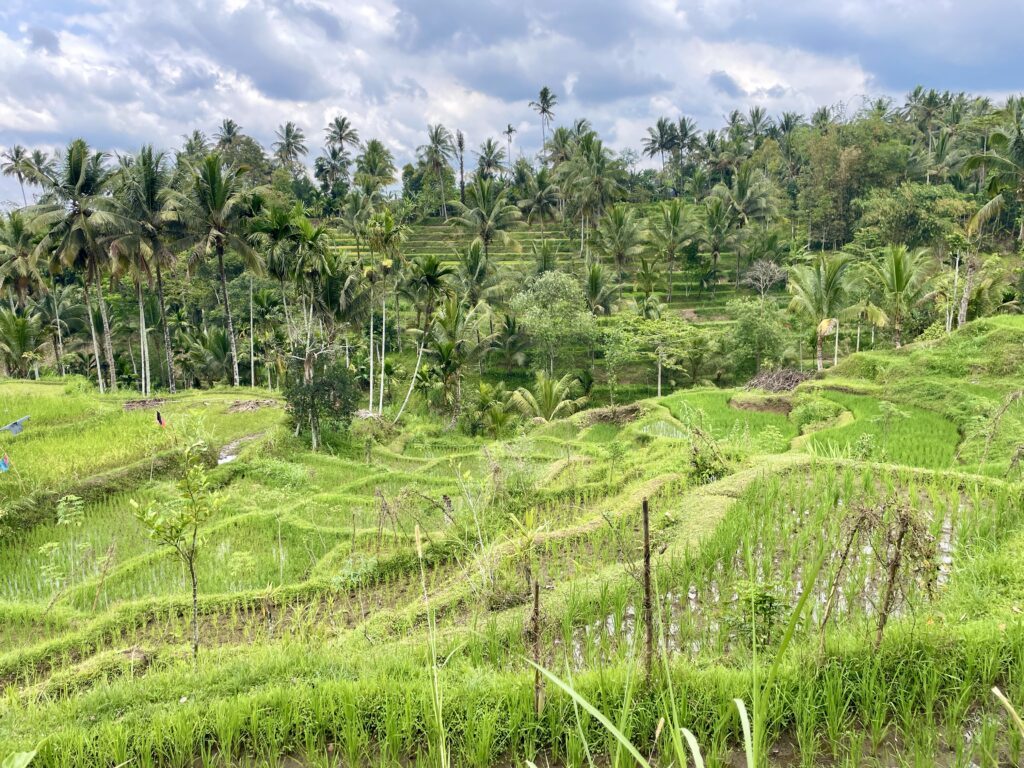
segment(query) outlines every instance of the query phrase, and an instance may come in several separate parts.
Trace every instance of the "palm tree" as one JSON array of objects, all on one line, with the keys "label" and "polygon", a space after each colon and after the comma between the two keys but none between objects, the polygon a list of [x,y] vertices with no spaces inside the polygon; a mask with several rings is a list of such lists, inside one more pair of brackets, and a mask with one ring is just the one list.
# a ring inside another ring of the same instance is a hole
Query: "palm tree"
[{"label": "palm tree", "polygon": [[542,370],[536,374],[536,380],[533,392],[524,388],[519,388],[512,394],[510,403],[526,417],[544,423],[569,416],[582,408],[586,404],[587,396],[573,397],[577,381],[575,375],[567,374],[560,379],[555,379]]},{"label": "palm tree", "polygon": [[4,176],[14,176],[18,180],[23,197],[23,202],[27,207],[27,199],[24,186],[26,180],[32,176],[31,156],[23,145],[16,144],[0,156],[3,161],[0,165],[0,169]]},{"label": "palm tree", "polygon": [[693,237],[692,227],[686,216],[686,211],[682,201],[677,198],[661,204],[648,233],[648,239],[656,254],[664,260],[667,267],[667,301],[671,303],[673,294],[674,274],[676,259],[680,251],[692,241]]},{"label": "palm tree", "polygon": [[636,256],[644,251],[645,239],[645,231],[634,207],[619,204],[612,207],[601,221],[594,234],[593,245],[594,251],[601,256],[611,259],[616,266],[621,281],[626,265]]},{"label": "palm tree", "polygon": [[546,131],[554,117],[553,109],[557,102],[557,97],[546,85],[540,89],[537,101],[529,101],[529,107],[535,110],[540,117],[542,130],[542,154],[546,143]]},{"label": "palm tree", "polygon": [[891,245],[886,250],[880,262],[868,265],[868,273],[874,286],[880,293],[880,303],[892,326],[894,346],[898,349],[902,344],[902,332],[905,321],[912,308],[926,298],[927,279],[932,270],[932,264],[927,249],[910,250],[904,245]]},{"label": "palm tree", "polygon": [[236,339],[227,288],[227,277],[224,262],[225,252],[230,249],[242,256],[253,268],[258,263],[255,254],[245,239],[245,230],[250,211],[247,192],[243,189],[242,176],[244,171],[226,165],[219,153],[214,152],[206,156],[198,165],[191,168],[192,178],[191,190],[179,201],[179,216],[185,230],[185,241],[192,245],[191,261],[200,261],[212,255],[216,256],[217,266],[225,315],[227,341],[230,352],[232,384],[239,387],[239,365]]},{"label": "palm tree", "polygon": [[346,178],[350,160],[349,156],[340,144],[331,144],[326,147],[325,152],[314,160],[314,177],[320,182],[324,192],[330,194],[338,182]]},{"label": "palm tree", "polygon": [[643,154],[651,158],[660,157],[662,171],[665,171],[666,154],[672,152],[678,140],[676,125],[666,117],[660,117],[654,126],[647,129],[648,135],[642,142],[642,148]]},{"label": "palm tree", "polygon": [[476,307],[466,307],[455,295],[449,295],[437,311],[428,342],[428,350],[432,359],[432,367],[439,382],[444,400],[451,409],[453,424],[461,409],[461,385],[465,366],[471,363],[480,355],[486,353],[490,340],[481,338],[478,331],[480,319]]},{"label": "palm tree", "polygon": [[0,292],[6,286],[20,308],[24,308],[31,297],[45,292],[46,286],[41,255],[35,248],[35,238],[24,215],[18,211],[12,211],[6,216],[0,216]]},{"label": "palm tree", "polygon": [[308,151],[303,130],[293,122],[288,121],[275,132],[277,139],[272,145],[276,157],[283,166],[294,172],[302,157],[306,155]]},{"label": "palm tree", "polygon": [[503,366],[506,372],[511,372],[514,367],[518,367],[525,364],[527,357],[526,353],[529,348],[529,339],[513,314],[506,313],[491,339],[488,354],[496,356]]},{"label": "palm tree", "polygon": [[538,220],[542,226],[548,221],[552,221],[557,217],[562,200],[561,193],[557,185],[551,180],[550,171],[546,168],[541,168],[538,172],[529,176],[527,184],[527,195],[518,201],[518,205],[526,215],[526,221],[531,224]]},{"label": "palm tree", "polygon": [[338,148],[343,154],[347,147],[357,148],[359,141],[359,137],[358,132],[351,123],[346,116],[339,115],[334,118],[326,128],[327,140],[329,146]]},{"label": "palm tree", "polygon": [[[732,212],[734,220],[741,231],[752,221],[766,222],[775,212],[772,197],[772,185],[766,175],[759,169],[754,168],[752,163],[746,162],[739,167],[734,175],[730,186],[720,185],[713,192],[725,200]],[[735,283],[738,288],[740,276],[740,249],[736,247],[736,266]]]},{"label": "palm tree", "polygon": [[594,315],[611,315],[618,300],[621,287],[613,278],[608,276],[603,265],[599,262],[595,261],[588,265],[585,275],[584,290],[589,308]]},{"label": "palm tree", "polygon": [[710,195],[705,200],[704,211],[697,237],[702,251],[709,254],[712,258],[710,273],[713,281],[717,282],[718,264],[721,253],[731,247],[736,247],[735,220],[732,209],[722,197],[715,195]]},{"label": "palm tree", "polygon": [[607,205],[617,198],[622,191],[622,181],[624,170],[621,161],[614,159],[611,153],[593,133],[588,133],[573,142],[573,153],[570,159],[557,168],[557,175],[561,188],[572,192],[571,202],[580,217],[580,233],[581,255],[585,254],[588,224],[600,217]]},{"label": "palm tree", "polygon": [[451,222],[467,231],[482,243],[485,257],[489,258],[489,249],[492,242],[499,240],[504,243],[510,241],[508,231],[521,217],[519,208],[507,201],[507,190],[501,188],[497,181],[477,176],[467,190],[467,204],[459,204],[459,215],[452,218]]},{"label": "palm tree", "polygon": [[507,159],[509,176],[511,177],[512,173],[512,166],[513,160],[512,145],[513,137],[518,130],[509,122],[503,132],[507,140]]},{"label": "palm tree", "polygon": [[250,241],[261,253],[264,266],[268,274],[278,281],[289,341],[293,338],[291,317],[288,304],[286,283],[295,277],[294,255],[295,237],[295,220],[301,213],[301,204],[291,207],[273,201],[262,209],[256,217],[251,220],[248,228]]},{"label": "palm tree", "polygon": [[788,285],[792,298],[789,305],[789,310],[802,316],[814,324],[816,331],[816,362],[818,371],[823,371],[823,338],[834,331],[837,335],[837,350],[838,346],[838,322],[840,314],[845,309],[848,290],[846,275],[851,263],[847,256],[840,254],[826,255],[821,253],[811,264],[791,267]]},{"label": "palm tree", "polygon": [[434,311],[440,298],[450,295],[449,279],[456,272],[451,266],[445,264],[437,254],[424,254],[413,260],[404,282],[403,292],[414,300],[417,306],[417,313],[422,319],[422,324],[419,330],[420,338],[414,370],[406,396],[393,422],[398,422],[417,383],[422,357],[430,332],[434,317]]},{"label": "palm tree", "polygon": [[82,273],[84,296],[89,321],[100,391],[104,391],[98,341],[92,316],[89,290],[90,282],[97,293],[103,333],[103,348],[110,388],[116,392],[117,380],[108,315],[102,289],[102,277],[110,256],[101,245],[101,237],[123,233],[129,229],[129,223],[120,215],[116,201],[104,194],[113,179],[103,152],[92,153],[83,139],[76,139],[69,144],[51,173],[39,171],[37,177],[44,189],[44,202],[26,210],[32,227],[44,233],[36,247],[39,254],[51,254],[56,261]]},{"label": "palm tree", "polygon": [[142,285],[144,281],[150,285],[155,272],[160,320],[163,332],[169,392],[176,391],[170,335],[165,307],[162,269],[174,264],[175,256],[166,243],[177,217],[173,206],[174,196],[171,185],[172,174],[163,152],[155,152],[151,146],[144,146],[137,155],[124,164],[119,175],[117,192],[131,225],[129,231],[113,239],[111,246],[111,255],[124,263],[134,273],[139,315],[140,349],[142,361],[142,394],[149,395],[151,387],[150,357]]},{"label": "palm tree", "polygon": [[417,149],[419,158],[431,171],[439,186],[443,219],[447,222],[448,216],[444,183],[445,174],[453,157],[455,150],[453,138],[449,130],[441,124],[428,125],[428,142]]},{"label": "palm tree", "polygon": [[228,148],[242,136],[241,127],[237,122],[229,118],[225,118],[222,122],[220,127],[214,137],[217,143],[217,150],[223,150]]},{"label": "palm tree", "polygon": [[356,159],[356,169],[355,182],[372,201],[379,198],[381,189],[395,182],[395,167],[393,155],[379,139],[371,139],[365,144],[363,152]]},{"label": "palm tree", "polygon": [[458,260],[455,272],[461,295],[466,303],[471,306],[475,306],[482,301],[486,302],[493,298],[499,290],[497,270],[493,262],[484,251],[482,241],[474,240],[470,245],[458,253]]},{"label": "palm tree", "polygon": [[455,138],[455,153],[458,159],[459,167],[459,180],[460,202],[465,205],[465,188],[464,165],[465,150],[466,146],[465,141],[465,137],[461,130],[457,130]]},{"label": "palm tree", "polygon": [[505,159],[505,152],[497,143],[494,139],[488,138],[481,145],[478,153],[477,176],[482,176],[489,179],[497,177],[501,171],[503,162]]},{"label": "palm tree", "polygon": [[[999,215],[1010,199],[1015,200],[1019,205],[1024,203],[1024,99],[1010,99],[1003,113],[1008,125],[994,130],[988,140],[986,149],[969,157],[963,164],[964,172],[982,171],[986,182],[986,186],[990,199],[975,215],[970,222],[969,231],[973,233],[983,224]],[[1022,216],[1018,232],[1018,241],[1024,242],[1024,218]]]},{"label": "palm tree", "polygon": [[35,313],[20,314],[11,309],[3,308],[0,312],[0,353],[8,373],[26,379],[31,368],[35,370],[35,379],[39,378],[38,362],[45,347],[45,339],[42,332],[42,322],[40,316]]}]

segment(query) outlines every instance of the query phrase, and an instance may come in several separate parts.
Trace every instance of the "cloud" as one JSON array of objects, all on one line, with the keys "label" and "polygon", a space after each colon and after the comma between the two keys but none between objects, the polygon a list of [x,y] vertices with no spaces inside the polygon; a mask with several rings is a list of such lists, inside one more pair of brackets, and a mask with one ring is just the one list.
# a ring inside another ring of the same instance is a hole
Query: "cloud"
[{"label": "cloud", "polygon": [[708,75],[708,81],[712,87],[729,97],[735,98],[739,98],[748,95],[731,76],[726,72],[721,70],[717,70]]},{"label": "cloud", "polygon": [[[292,119],[305,130],[314,155],[330,117],[346,113],[366,138],[381,137],[404,163],[412,158],[429,122],[462,129],[473,148],[511,123],[519,127],[515,152],[533,156],[541,140],[540,124],[527,104],[544,84],[557,91],[556,123],[587,116],[613,147],[637,146],[645,128],[662,115],[690,115],[705,129],[718,126],[729,111],[758,103],[774,114],[789,109],[808,114],[821,104],[856,103],[864,94],[891,95],[898,101],[915,84],[1003,95],[1018,87],[1024,51],[1016,42],[1016,0],[978,0],[971,4],[914,0],[650,0],[518,0],[350,0],[117,0],[7,0],[0,8],[0,147],[16,143],[51,148],[80,135],[104,150],[129,151],[148,141],[173,149],[193,127],[212,132],[223,117],[231,117],[267,146],[277,126]],[[0,200],[10,196],[0,179]]]},{"label": "cloud", "polygon": [[42,27],[34,26],[30,26],[27,31],[30,49],[55,55],[60,53],[60,47],[59,40],[56,34],[50,30]]}]

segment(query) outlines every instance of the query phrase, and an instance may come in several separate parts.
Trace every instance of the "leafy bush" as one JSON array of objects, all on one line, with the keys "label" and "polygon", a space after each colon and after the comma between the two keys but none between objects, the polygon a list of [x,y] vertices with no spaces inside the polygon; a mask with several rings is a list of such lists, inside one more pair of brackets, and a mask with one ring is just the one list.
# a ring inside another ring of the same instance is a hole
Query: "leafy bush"
[{"label": "leafy bush", "polygon": [[790,418],[801,432],[806,432],[808,427],[826,422],[838,416],[842,411],[842,407],[836,403],[822,398],[814,397],[808,397],[802,399],[790,413]]}]

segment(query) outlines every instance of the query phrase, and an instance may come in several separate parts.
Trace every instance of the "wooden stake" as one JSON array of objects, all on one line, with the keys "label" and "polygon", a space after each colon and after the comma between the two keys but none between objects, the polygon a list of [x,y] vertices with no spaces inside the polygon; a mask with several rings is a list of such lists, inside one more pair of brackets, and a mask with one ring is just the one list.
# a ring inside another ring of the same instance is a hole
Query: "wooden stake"
[{"label": "wooden stake", "polygon": [[542,681],[540,671],[541,639],[540,626],[540,603],[539,580],[533,579],[533,610],[531,620],[531,628],[533,643],[533,659],[535,666],[534,697],[535,714],[539,715],[542,708]]},{"label": "wooden stake", "polygon": [[651,558],[648,499],[645,497],[642,502],[643,544],[643,619],[645,627],[645,674],[650,677],[653,655],[653,621],[651,575]]}]

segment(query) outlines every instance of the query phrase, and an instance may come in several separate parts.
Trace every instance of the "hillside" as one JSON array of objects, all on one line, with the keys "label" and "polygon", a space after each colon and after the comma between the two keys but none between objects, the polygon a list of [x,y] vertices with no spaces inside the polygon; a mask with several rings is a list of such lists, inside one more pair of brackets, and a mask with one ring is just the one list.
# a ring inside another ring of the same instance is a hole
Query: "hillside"
[{"label": "hillside", "polygon": [[[974,321],[947,339],[857,354],[789,394],[700,388],[526,427],[507,440],[468,437],[425,415],[411,415],[400,430],[358,423],[348,438],[315,455],[290,435],[279,406],[245,390],[197,392],[138,406],[49,383],[0,382],[0,422],[32,413],[26,432],[3,443],[19,473],[3,475],[5,506],[16,496],[13,483],[32,483],[35,523],[0,543],[0,668],[0,753],[41,742],[38,765],[294,765],[437,764],[446,753],[455,765],[586,764],[589,754],[614,756],[616,742],[549,679],[538,701],[530,658],[571,684],[651,755],[673,751],[660,719],[691,729],[711,765],[743,751],[734,697],[760,702],[775,764],[812,764],[874,756],[882,764],[954,763],[979,751],[1015,764],[1022,749],[987,690],[996,683],[1016,702],[1024,701],[1024,582],[1016,565],[1024,549],[1019,462],[1015,459],[1024,408],[1014,397],[1024,372],[1024,318]],[[129,502],[167,503],[176,496],[175,442],[200,418],[214,448],[209,476],[217,502],[198,560],[201,650],[191,661],[187,574],[146,537]],[[637,679],[643,644],[641,505],[649,500],[656,655],[649,685]],[[768,666],[791,621],[795,634],[764,700],[750,673]],[[85,498],[81,521],[59,525],[54,500],[70,492]],[[55,469],[56,456],[84,456],[72,474]],[[533,616],[531,584],[539,584],[539,615]],[[169,423],[163,430],[154,421],[157,406]]]}]

